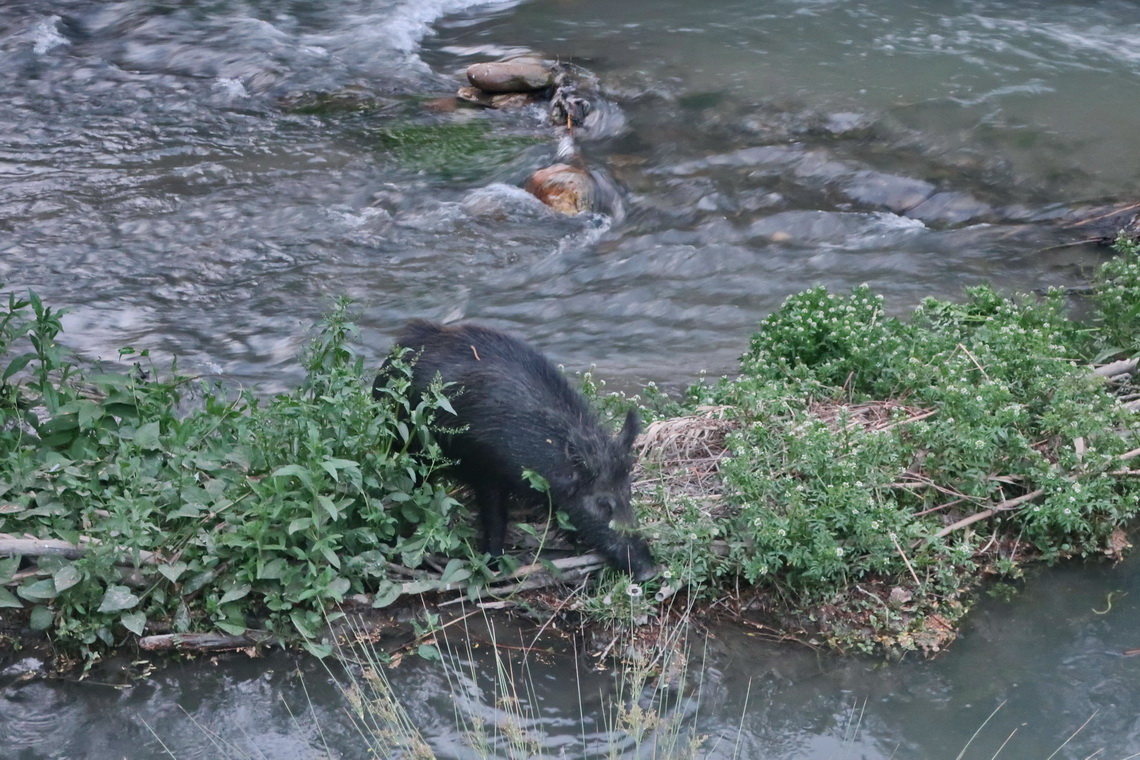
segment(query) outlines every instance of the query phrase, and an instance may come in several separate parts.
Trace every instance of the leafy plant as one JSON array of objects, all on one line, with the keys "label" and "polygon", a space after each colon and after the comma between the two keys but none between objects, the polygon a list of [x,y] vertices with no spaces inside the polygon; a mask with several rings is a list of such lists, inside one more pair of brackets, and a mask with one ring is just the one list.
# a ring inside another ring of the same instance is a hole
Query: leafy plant
[{"label": "leafy plant", "polygon": [[[11,300],[2,323],[5,348],[27,341],[32,349],[7,362],[1,496],[11,502],[3,518],[2,531],[68,541],[77,547],[74,560],[41,558],[0,604],[31,607],[31,621],[91,661],[101,649],[150,630],[243,632],[252,627],[265,628],[284,640],[300,639],[316,652],[327,607],[386,581],[389,560],[416,568],[426,555],[466,553],[467,521],[456,520],[460,507],[431,476],[442,462],[428,432],[436,411],[449,403],[437,391],[414,403],[408,397],[410,370],[404,360],[393,358],[376,402],[368,391],[369,372],[349,344],[354,332],[343,301],[316,333],[303,358],[308,377],[300,389],[262,402],[219,381],[142,367],[146,355],[123,354],[139,361],[130,373],[87,371],[58,344],[59,315],[31,297]],[[8,559],[2,581],[11,587],[19,563]]]}]

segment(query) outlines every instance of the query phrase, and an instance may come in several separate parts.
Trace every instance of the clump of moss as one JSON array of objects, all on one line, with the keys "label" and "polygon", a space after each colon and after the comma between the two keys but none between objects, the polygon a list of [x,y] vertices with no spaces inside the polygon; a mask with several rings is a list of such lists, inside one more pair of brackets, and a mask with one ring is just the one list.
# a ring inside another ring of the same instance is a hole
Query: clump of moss
[{"label": "clump of moss", "polygon": [[527,148],[540,142],[536,137],[494,133],[485,120],[472,120],[441,123],[408,123],[382,128],[374,132],[379,148],[407,170],[428,175],[451,182],[473,182],[487,179],[519,158]]}]

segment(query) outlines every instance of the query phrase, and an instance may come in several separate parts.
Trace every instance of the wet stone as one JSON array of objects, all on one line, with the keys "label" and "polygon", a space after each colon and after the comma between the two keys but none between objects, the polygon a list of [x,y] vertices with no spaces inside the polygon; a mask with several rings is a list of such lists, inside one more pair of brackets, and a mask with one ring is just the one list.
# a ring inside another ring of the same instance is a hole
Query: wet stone
[{"label": "wet stone", "polygon": [[916,219],[928,224],[955,226],[983,220],[994,215],[994,209],[988,205],[977,200],[968,194],[959,192],[943,192],[932,196],[906,212],[906,216]]},{"label": "wet stone", "polygon": [[857,173],[842,186],[842,193],[850,199],[859,203],[879,207],[884,207],[896,213],[902,213],[915,207],[934,194],[935,188],[930,182],[873,171],[863,171]]},{"label": "wet stone", "polygon": [[542,60],[530,58],[520,58],[506,61],[473,64],[466,69],[467,78],[473,86],[487,93],[504,93],[527,92],[546,89],[553,84],[554,74],[550,65]]},{"label": "wet stone", "polygon": [[575,215],[592,209],[597,195],[596,184],[588,172],[584,168],[560,163],[536,171],[525,183],[523,188],[554,210],[567,215]]},{"label": "wet stone", "polygon": [[536,102],[538,98],[533,92],[521,93],[517,92],[497,94],[487,92],[473,86],[465,86],[458,89],[456,96],[461,100],[488,108],[503,109],[521,108]]}]

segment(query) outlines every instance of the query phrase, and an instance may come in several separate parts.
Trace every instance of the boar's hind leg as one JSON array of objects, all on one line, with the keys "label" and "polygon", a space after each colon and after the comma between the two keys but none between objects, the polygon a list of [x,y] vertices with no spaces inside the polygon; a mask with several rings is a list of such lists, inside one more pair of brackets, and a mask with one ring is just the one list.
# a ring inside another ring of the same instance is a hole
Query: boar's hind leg
[{"label": "boar's hind leg", "polygon": [[492,485],[483,485],[476,489],[475,497],[479,507],[483,532],[483,545],[484,551],[493,556],[500,556],[503,552],[508,516],[508,507],[505,494],[502,489]]}]

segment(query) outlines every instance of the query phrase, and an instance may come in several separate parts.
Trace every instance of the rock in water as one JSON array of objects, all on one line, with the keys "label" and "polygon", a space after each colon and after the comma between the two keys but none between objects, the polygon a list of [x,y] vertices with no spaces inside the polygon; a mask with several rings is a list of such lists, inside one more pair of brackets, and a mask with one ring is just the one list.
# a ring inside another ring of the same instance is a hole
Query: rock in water
[{"label": "rock in water", "polygon": [[471,86],[459,87],[456,97],[464,101],[488,108],[501,109],[521,108],[536,102],[536,96],[533,92],[523,93],[516,92],[512,93],[492,94]]},{"label": "rock in water", "polygon": [[519,92],[527,92],[545,89],[553,84],[554,75],[549,64],[538,59],[530,58],[519,58],[506,61],[473,64],[468,67],[466,74],[472,85],[481,90],[492,93]]},{"label": "rock in water", "polygon": [[524,186],[525,189],[555,211],[568,215],[575,215],[593,209],[597,195],[597,185],[586,169],[568,164],[560,163],[538,170],[529,177]]}]

